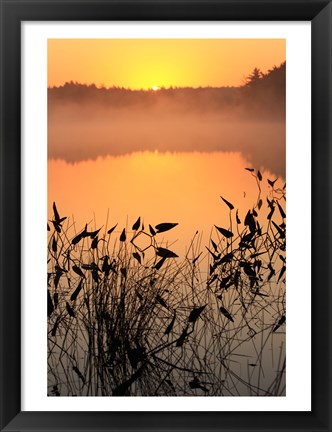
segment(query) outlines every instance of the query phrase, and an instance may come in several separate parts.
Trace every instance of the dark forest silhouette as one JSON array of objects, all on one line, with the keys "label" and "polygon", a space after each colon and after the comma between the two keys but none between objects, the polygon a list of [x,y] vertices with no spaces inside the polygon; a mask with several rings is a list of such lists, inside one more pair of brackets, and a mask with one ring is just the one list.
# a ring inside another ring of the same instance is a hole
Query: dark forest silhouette
[{"label": "dark forest silhouette", "polygon": [[257,68],[245,79],[245,83],[239,87],[204,87],[194,88],[188,87],[182,88],[172,87],[167,89],[162,87],[158,91],[148,90],[135,90],[118,87],[98,87],[94,84],[81,84],[73,81],[65,83],[64,86],[48,88],[48,94],[49,108],[52,109],[53,105],[57,103],[75,102],[81,104],[86,102],[99,104],[106,107],[117,108],[123,108],[137,105],[145,107],[152,107],[156,108],[159,103],[166,102],[176,111],[202,111],[235,110],[239,116],[251,117],[259,114],[267,118],[272,117],[279,120],[284,119],[285,110],[286,61],[279,66],[275,66],[264,74]]}]

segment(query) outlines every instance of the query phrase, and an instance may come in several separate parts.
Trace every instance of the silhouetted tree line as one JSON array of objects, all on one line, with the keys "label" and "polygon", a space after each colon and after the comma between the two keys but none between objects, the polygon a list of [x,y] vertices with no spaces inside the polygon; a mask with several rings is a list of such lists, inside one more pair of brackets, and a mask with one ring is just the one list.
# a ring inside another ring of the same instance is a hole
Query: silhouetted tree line
[{"label": "silhouetted tree line", "polygon": [[279,67],[275,66],[266,73],[264,73],[256,67],[246,79],[246,81],[242,89],[244,96],[246,106],[252,108],[256,113],[260,113],[263,108],[268,113],[275,113],[285,118],[286,96],[286,62],[283,62]]},{"label": "silhouetted tree line", "polygon": [[182,88],[172,87],[167,89],[162,87],[159,91],[147,90],[134,90],[121,87],[115,87],[107,88],[103,86],[98,87],[94,84],[87,85],[71,81],[59,87],[48,88],[48,102],[49,110],[63,104],[76,103],[82,106],[96,105],[100,107],[117,109],[135,107],[159,109],[163,110],[166,106],[173,112],[189,112],[196,111],[201,112],[220,111],[226,114],[230,112],[232,116],[235,114],[241,117],[271,117],[279,120],[285,118],[286,85],[286,61],[279,66],[275,66],[264,74],[259,68],[255,68],[251,74],[247,76],[243,85],[239,87],[204,87],[194,88],[188,87]]}]

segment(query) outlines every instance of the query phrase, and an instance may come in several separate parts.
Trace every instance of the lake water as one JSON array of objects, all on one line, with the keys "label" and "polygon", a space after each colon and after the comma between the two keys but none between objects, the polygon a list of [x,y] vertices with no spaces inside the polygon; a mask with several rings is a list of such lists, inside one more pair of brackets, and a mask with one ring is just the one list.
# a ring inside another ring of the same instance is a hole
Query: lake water
[{"label": "lake water", "polygon": [[[97,294],[101,287],[91,279],[89,270],[85,271],[84,289],[76,301],[70,298],[81,279],[74,271],[62,276],[56,289],[53,279],[57,266],[67,267],[67,254],[58,250],[50,254],[51,294],[57,293],[58,306],[49,321],[49,394],[74,395],[109,395],[118,378],[134,377],[138,367],[132,369],[126,356],[134,344],[144,344],[150,348],[150,360],[156,367],[142,372],[144,377],[132,384],[129,395],[198,395],[228,396],[285,395],[285,335],[283,327],[274,333],[273,329],[283,315],[285,306],[285,285],[283,280],[277,281],[283,263],[271,248],[262,256],[263,270],[259,295],[252,294],[248,277],[243,272],[239,288],[219,289],[219,284],[227,274],[235,275],[233,265],[240,269],[249,256],[242,252],[234,262],[218,268],[218,279],[212,283],[211,263],[215,262],[205,245],[213,252],[210,239],[214,240],[223,255],[233,247],[213,226],[231,230],[236,235],[245,229],[244,222],[247,212],[257,206],[258,200],[263,198],[258,218],[262,231],[271,230],[267,216],[270,211],[266,197],[273,199],[272,189],[267,180],[274,181],[279,175],[261,168],[261,182],[247,170],[252,165],[238,152],[199,152],[167,153],[147,151],[72,163],[61,160],[48,160],[48,205],[49,219],[53,219],[52,205],[55,201],[60,217],[68,216],[62,227],[70,242],[63,249],[70,248],[72,263],[98,262],[105,253],[104,244],[99,242],[100,250],[88,250],[86,242],[82,251],[70,245],[71,240],[88,222],[89,231],[102,228],[98,238],[109,238],[105,231],[118,224],[111,236],[117,245],[119,262],[127,262],[119,238],[124,227],[128,236],[134,236],[132,226],[139,216],[146,227],[168,222],[179,223],[172,230],[158,234],[158,247],[166,247],[180,256],[171,260],[166,273],[161,273],[159,284],[145,288],[137,283],[158,274],[147,261],[144,268],[133,259],[127,271],[134,276],[127,284],[125,308],[119,299],[124,288],[120,271],[116,279],[116,285],[105,284],[102,294]],[[105,317],[98,312],[97,298],[103,298],[103,309],[110,320],[123,308],[122,322],[131,322],[123,343],[115,350],[126,364],[114,363],[110,373],[107,365],[109,341],[119,340],[120,335],[111,334]],[[193,334],[185,335],[188,340],[184,348],[174,344],[185,331],[190,310],[207,305],[198,321],[193,324]],[[140,315],[137,290],[156,306],[153,310],[148,309],[144,317]],[[194,237],[196,246],[190,251],[191,260],[203,250],[198,266],[186,266],[185,257]],[[277,276],[267,281],[269,262],[273,263]],[[176,310],[176,318],[172,332],[168,336],[164,333],[174,316]],[[280,175],[274,186],[275,191],[284,187],[284,180]],[[276,211],[273,219],[278,224],[282,224],[282,215]],[[98,354],[91,358],[91,343],[96,344]],[[264,252],[264,245],[257,239],[258,253]],[[230,209],[220,196],[234,205],[230,218]],[[68,305],[74,309],[75,317],[68,315]],[[236,225],[236,209],[242,224]],[[59,239],[52,230],[49,237]],[[224,307],[226,312],[220,314],[219,307]],[[166,301],[166,307],[156,301]],[[230,310],[232,319],[225,317]],[[125,383],[119,378],[118,387]],[[140,335],[150,329],[146,337]],[[139,322],[146,318],[145,326]],[[111,384],[104,383],[107,377]]]},{"label": "lake water", "polygon": [[[225,228],[229,226],[229,210],[220,196],[231,202],[238,211],[239,216],[242,221],[248,210],[257,204],[258,190],[256,179],[244,168],[252,166],[240,153],[213,152],[161,153],[157,152],[139,152],[122,156],[108,157],[74,163],[68,163],[62,160],[48,160],[48,204],[49,220],[53,216],[52,204],[55,200],[61,216],[69,216],[69,224],[75,223],[75,228],[78,232],[83,229],[86,223],[95,229],[103,227],[102,232],[116,224],[119,234],[125,227],[130,229],[139,216],[146,226],[167,222],[172,222],[180,224],[164,237],[178,254],[184,254],[197,230],[202,236],[202,245],[207,244],[214,224]],[[262,169],[261,196],[270,196],[271,189],[267,181],[276,179],[278,175]],[[279,178],[276,183],[276,187],[283,187],[285,179]],[[262,210],[263,214],[267,214],[268,206],[265,198]]]},{"label": "lake water", "polygon": [[[155,94],[113,90],[105,101],[100,91],[97,98],[88,96],[89,90],[74,85],[49,93],[48,138],[48,219],[54,221],[53,201],[61,218],[66,216],[60,234],[50,221],[48,250],[49,302],[48,374],[50,395],[105,396],[113,395],[150,396],[280,396],[285,394],[285,206],[285,125],[282,106],[276,94],[255,104],[237,89],[175,90]],[[175,224],[171,229],[150,235],[162,223]],[[134,224],[139,219],[139,231],[146,233],[135,238]],[[87,234],[100,228],[98,238]],[[232,94],[230,101],[225,94]]]}]

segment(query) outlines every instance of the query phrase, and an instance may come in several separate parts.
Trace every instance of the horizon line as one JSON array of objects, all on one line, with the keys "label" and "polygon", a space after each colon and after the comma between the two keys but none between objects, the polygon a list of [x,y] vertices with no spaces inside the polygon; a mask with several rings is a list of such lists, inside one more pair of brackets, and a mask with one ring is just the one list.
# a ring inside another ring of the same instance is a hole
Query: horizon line
[{"label": "horizon line", "polygon": [[203,86],[174,86],[172,85],[167,87],[165,86],[155,86],[144,88],[135,88],[120,86],[115,85],[107,87],[101,84],[99,86],[95,83],[84,83],[70,80],[60,85],[48,86],[47,89],[57,89],[65,87],[67,85],[75,85],[85,87],[93,87],[99,90],[114,90],[112,89],[131,91],[143,91],[154,92],[158,93],[160,91],[171,90],[194,89],[194,90],[201,89],[217,89],[228,88],[230,89],[243,87],[246,84],[242,84],[237,86],[232,85],[216,86],[209,85]]},{"label": "horizon line", "polygon": [[[245,80],[246,76],[247,78],[251,74],[243,76],[243,83],[236,85],[210,85],[188,86],[181,86],[173,85],[167,86],[155,84],[150,87],[146,87],[134,88],[121,86],[113,84],[112,86],[107,86],[103,83],[98,84],[93,82],[87,83],[71,80],[66,81],[59,85],[48,85],[46,89],[57,89],[65,87],[67,85],[74,85],[90,87],[94,87],[99,90],[109,90],[114,89],[132,91],[145,91],[150,92],[150,91],[158,93],[158,91],[163,90],[194,89],[222,89],[226,88],[231,89],[241,88],[246,85]],[[280,68],[284,65],[286,65],[286,59],[277,66],[276,64],[271,68],[263,72],[260,68],[258,68],[263,74],[263,76],[268,74],[275,68]]]}]

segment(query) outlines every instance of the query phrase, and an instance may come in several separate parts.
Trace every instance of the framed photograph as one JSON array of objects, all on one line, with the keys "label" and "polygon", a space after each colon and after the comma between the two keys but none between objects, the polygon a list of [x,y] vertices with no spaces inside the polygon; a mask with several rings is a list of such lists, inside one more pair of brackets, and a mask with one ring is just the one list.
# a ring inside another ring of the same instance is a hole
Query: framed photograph
[{"label": "framed photograph", "polygon": [[1,310],[1,430],[218,430],[331,430],[329,404],[331,388],[330,343],[330,223],[331,67],[331,2],[217,2],[65,1],[16,2],[1,0]]}]

